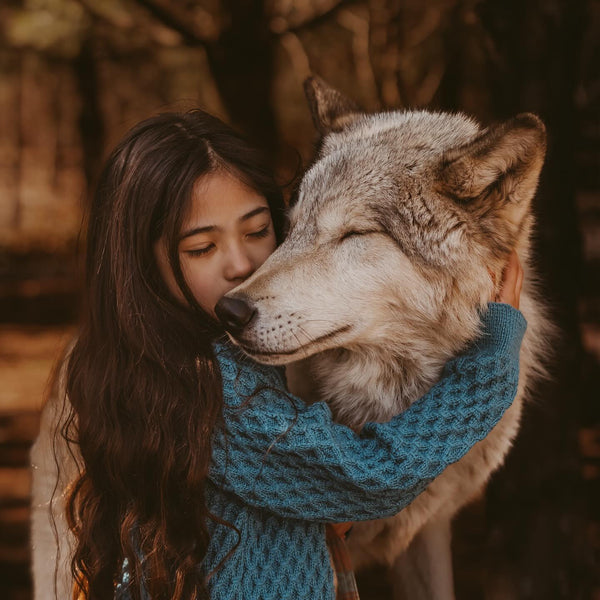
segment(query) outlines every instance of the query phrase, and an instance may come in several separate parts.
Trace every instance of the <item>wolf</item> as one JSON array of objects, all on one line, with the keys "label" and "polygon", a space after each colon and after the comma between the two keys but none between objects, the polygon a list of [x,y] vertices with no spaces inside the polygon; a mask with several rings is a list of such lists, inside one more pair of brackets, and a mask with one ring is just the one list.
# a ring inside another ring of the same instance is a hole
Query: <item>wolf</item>
[{"label": "wolf", "polygon": [[543,123],[534,114],[523,114],[486,129],[466,115],[423,111],[394,111],[366,114],[354,102],[315,76],[305,82],[305,90],[320,139],[314,161],[303,176],[289,214],[289,231],[285,241],[249,279],[227,294],[219,304],[233,340],[255,360],[272,365],[288,365],[289,388],[306,399],[327,401],[336,419],[358,431],[368,421],[383,422],[407,408],[439,379],[443,366],[480,334],[480,315],[495,292],[510,253],[516,250],[525,272],[520,308],[529,323],[520,354],[520,376],[517,397],[496,427],[463,458],[446,469],[412,504],[392,518],[355,524],[347,540],[355,569],[381,563],[390,569],[395,598],[448,600],[454,597],[450,545],[450,523],[454,514],[481,492],[490,476],[502,463],[517,434],[526,396],[534,381],[542,375],[553,327],[538,293],[530,255],[534,218],[531,205],[544,159],[547,135]]}]

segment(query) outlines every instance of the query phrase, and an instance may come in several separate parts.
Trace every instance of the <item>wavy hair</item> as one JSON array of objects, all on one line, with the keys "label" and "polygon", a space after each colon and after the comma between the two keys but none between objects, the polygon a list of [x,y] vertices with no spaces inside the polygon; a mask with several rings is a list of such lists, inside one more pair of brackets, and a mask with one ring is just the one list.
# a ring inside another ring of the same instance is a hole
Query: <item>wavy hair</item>
[{"label": "wavy hair", "polygon": [[[88,600],[112,598],[125,558],[129,566],[132,598],[139,599],[142,580],[150,597],[158,599],[193,600],[207,597],[207,581],[198,566],[203,562],[209,541],[207,520],[221,521],[210,513],[206,505],[205,486],[211,458],[211,435],[222,414],[222,381],[211,343],[223,330],[196,302],[182,274],[178,256],[178,236],[195,181],[206,174],[225,168],[268,200],[278,243],[282,236],[283,198],[260,153],[224,123],[198,109],[184,113],[165,113],[135,125],[112,152],[101,173],[88,215],[84,308],[79,336],[67,362],[66,394],[74,411],[64,436],[78,444],[84,467],[71,489],[67,503],[68,520],[77,540],[71,572]],[[169,260],[177,282],[188,302],[186,306],[174,299],[160,275],[152,246],[163,236],[167,243]]]}]

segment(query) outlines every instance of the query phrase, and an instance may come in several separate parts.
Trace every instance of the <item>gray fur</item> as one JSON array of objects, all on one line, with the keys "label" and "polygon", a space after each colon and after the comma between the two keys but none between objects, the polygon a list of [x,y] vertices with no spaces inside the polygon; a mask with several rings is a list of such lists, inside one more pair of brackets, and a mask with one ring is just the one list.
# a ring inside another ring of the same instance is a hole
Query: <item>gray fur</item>
[{"label": "gray fur", "polygon": [[[440,557],[449,552],[448,536],[432,534],[436,522],[443,531],[454,513],[481,491],[491,473],[501,465],[517,433],[527,386],[539,375],[552,329],[534,289],[536,279],[529,257],[533,219],[531,204],[545,152],[545,129],[534,115],[523,115],[485,131],[466,115],[415,111],[362,114],[316,78],[306,84],[315,88],[311,102],[314,118],[323,136],[317,158],[302,180],[297,201],[290,214],[290,236],[252,277],[228,295],[251,301],[258,313],[236,340],[253,358],[272,365],[299,361],[290,372],[290,387],[307,398],[327,400],[338,420],[358,430],[368,421],[384,421],[408,407],[439,379],[443,365],[476,338],[480,329],[479,312],[495,292],[489,270],[498,282],[510,252],[516,248],[526,273],[520,308],[529,322],[521,353],[521,375],[517,399],[490,435],[433,482],[425,493],[394,518],[355,525],[349,540],[356,569],[375,562],[393,566],[404,585],[396,585],[396,599],[416,589],[411,598],[452,598],[451,571]],[[424,540],[413,543],[417,557],[402,559],[402,554],[420,532]],[[422,565],[421,570],[401,568],[403,564]],[[429,587],[418,586],[419,574]],[[405,579],[413,571],[415,582]],[[332,99],[334,107],[322,105]]]}]

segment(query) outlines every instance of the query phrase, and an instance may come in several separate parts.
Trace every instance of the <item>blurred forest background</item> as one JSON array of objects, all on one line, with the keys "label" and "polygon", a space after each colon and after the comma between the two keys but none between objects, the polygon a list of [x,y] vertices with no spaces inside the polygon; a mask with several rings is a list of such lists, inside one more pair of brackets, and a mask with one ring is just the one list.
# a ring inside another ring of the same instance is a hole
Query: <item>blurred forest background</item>
[{"label": "blurred forest background", "polygon": [[[535,249],[547,297],[563,333],[552,369],[553,381],[540,386],[538,395],[526,412],[522,431],[505,467],[494,477],[484,496],[458,516],[455,528],[455,570],[458,599],[600,599],[600,0],[2,0],[0,7],[0,598],[14,600],[30,599],[28,532],[28,449],[37,432],[39,411],[48,374],[60,348],[75,331],[79,284],[78,239],[83,207],[103,157],[132,124],[159,111],[201,106],[236,126],[269,151],[281,181],[286,183],[311,156],[315,135],[302,92],[302,80],[315,72],[371,110],[420,107],[466,111],[488,124],[526,110],[538,113],[549,127],[549,151],[535,205],[539,226]],[[387,598],[386,578],[374,572],[362,578],[363,599]]]}]

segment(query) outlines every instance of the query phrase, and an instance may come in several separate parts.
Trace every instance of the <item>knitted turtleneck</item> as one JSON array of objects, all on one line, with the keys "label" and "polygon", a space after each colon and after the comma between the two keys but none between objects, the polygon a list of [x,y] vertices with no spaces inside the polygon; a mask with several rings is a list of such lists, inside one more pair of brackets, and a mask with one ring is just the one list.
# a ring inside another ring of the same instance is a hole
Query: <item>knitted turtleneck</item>
[{"label": "knitted turtleneck", "polygon": [[[209,521],[211,539],[202,571],[209,573],[218,567],[209,580],[211,600],[334,600],[333,578],[325,538],[324,523],[363,520],[392,516],[404,508],[449,465],[464,456],[475,443],[487,435],[514,400],[518,382],[520,345],[527,324],[520,312],[505,304],[490,303],[484,318],[484,335],[465,353],[446,364],[441,380],[425,395],[404,412],[386,423],[366,425],[359,434],[334,422],[327,404],[320,402],[310,405],[287,393],[281,370],[255,363],[229,344],[217,344],[215,348],[222,375],[224,400],[223,425],[214,435],[212,465],[207,486],[208,505],[211,512],[235,527],[235,529]],[[126,570],[116,592],[117,599],[128,599]]]}]

